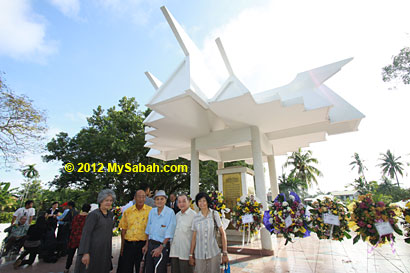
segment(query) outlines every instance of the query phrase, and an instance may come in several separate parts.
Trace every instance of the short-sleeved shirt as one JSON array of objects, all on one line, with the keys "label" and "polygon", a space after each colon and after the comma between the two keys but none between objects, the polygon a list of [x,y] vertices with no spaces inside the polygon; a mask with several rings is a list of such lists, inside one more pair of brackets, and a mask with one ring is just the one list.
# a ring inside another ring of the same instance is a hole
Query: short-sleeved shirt
[{"label": "short-sleeved shirt", "polygon": [[210,259],[221,253],[219,247],[215,238],[215,222],[218,228],[222,226],[222,223],[219,215],[215,210],[209,209],[209,214],[205,217],[201,212],[197,213],[193,220],[192,225],[192,231],[196,231],[196,235],[195,256],[196,259]]},{"label": "short-sleeved shirt", "polygon": [[27,218],[26,225],[29,225],[29,218],[35,215],[35,209],[33,208],[25,209],[27,208],[23,207],[18,209],[17,209],[13,215],[14,216],[16,217],[16,221],[19,222],[19,221],[22,216],[26,216]]},{"label": "short-sleeved shirt", "polygon": [[126,229],[125,240],[130,241],[143,241],[147,240],[147,235],[145,234],[145,230],[147,225],[149,212],[151,211],[151,207],[144,204],[142,209],[138,210],[136,206],[134,205],[125,210],[120,221],[119,228]]},{"label": "short-sleeved shirt", "polygon": [[184,260],[189,260],[189,255],[192,237],[193,232],[192,229],[192,224],[193,220],[197,213],[190,208],[188,208],[185,212],[179,211],[176,215],[176,223],[177,223],[173,240],[172,241],[170,253],[170,257],[177,258]]},{"label": "short-sleeved shirt", "polygon": [[148,223],[145,232],[148,236],[149,239],[154,240],[159,242],[163,242],[167,238],[171,239],[173,238],[176,226],[176,219],[174,211],[165,205],[159,216],[158,214],[158,208],[154,208],[150,211],[149,216]]},{"label": "short-sleeved shirt", "polygon": [[6,232],[10,232],[10,237],[22,237],[26,235],[29,228],[29,226],[24,224],[25,225],[18,224],[16,225],[11,226],[4,231]]}]

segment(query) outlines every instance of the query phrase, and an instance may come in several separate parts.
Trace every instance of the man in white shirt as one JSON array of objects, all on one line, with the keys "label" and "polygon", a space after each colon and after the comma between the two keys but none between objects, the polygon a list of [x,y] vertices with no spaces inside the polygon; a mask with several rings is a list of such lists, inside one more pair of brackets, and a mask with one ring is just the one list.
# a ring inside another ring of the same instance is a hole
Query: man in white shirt
[{"label": "man in white shirt", "polygon": [[27,221],[25,223],[26,225],[30,225],[35,214],[35,209],[33,208],[34,202],[33,200],[27,200],[25,203],[25,207],[24,207],[17,209],[13,215],[11,225],[15,224],[16,219],[18,223],[19,221],[22,216],[26,216],[27,217]]},{"label": "man in white shirt", "polygon": [[171,272],[174,273],[186,273],[184,272],[193,273],[194,271],[194,267],[189,265],[189,259],[190,249],[192,237],[193,232],[191,228],[193,220],[196,214],[190,207],[190,203],[188,198],[186,194],[182,194],[178,196],[178,201],[177,203],[180,210],[176,215],[176,221],[177,223],[173,240],[172,239],[170,255],[171,261]]}]

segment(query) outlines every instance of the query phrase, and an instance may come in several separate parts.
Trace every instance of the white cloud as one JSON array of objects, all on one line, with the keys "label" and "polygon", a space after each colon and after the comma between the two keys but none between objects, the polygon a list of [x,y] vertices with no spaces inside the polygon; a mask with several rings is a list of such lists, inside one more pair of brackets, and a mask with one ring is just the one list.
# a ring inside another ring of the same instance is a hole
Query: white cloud
[{"label": "white cloud", "polygon": [[44,19],[39,15],[34,13],[31,8],[30,1],[26,0],[15,0],[11,1],[0,1],[0,55],[5,55],[17,59],[27,59],[39,61],[43,61],[45,57],[56,52],[57,48],[57,42],[46,39],[46,25]]},{"label": "white cloud", "polygon": [[80,1],[78,0],[50,0],[51,4],[58,8],[64,15],[68,17],[75,18],[77,17],[80,10]]},{"label": "white cloud", "polygon": [[[253,92],[259,92],[289,83],[300,72],[350,57],[356,58],[325,84],[366,115],[357,132],[328,137],[326,142],[312,144],[310,148],[319,160],[324,177],[319,179],[319,186],[323,191],[341,190],[357,176],[357,172],[350,170],[349,164],[352,160],[351,156],[356,152],[367,162],[368,172],[368,180],[379,180],[381,169],[375,166],[378,162],[379,154],[391,149],[396,156],[410,153],[410,147],[406,126],[410,110],[407,105],[410,100],[410,86],[401,86],[396,90],[387,90],[392,85],[383,83],[381,79],[381,68],[391,62],[391,56],[398,53],[401,48],[409,44],[408,29],[410,18],[407,13],[410,8],[410,2],[406,1],[385,2],[379,1],[354,1],[350,0],[339,2],[321,0],[319,1],[272,1],[262,6],[245,10],[225,25],[214,30],[205,41],[202,48],[207,61],[218,74],[227,75],[214,41],[217,37],[221,38],[234,71],[240,80]],[[277,173],[279,174],[286,157],[277,157]],[[410,187],[410,179],[404,176],[401,180],[405,186]]]},{"label": "white cloud", "polygon": [[65,113],[64,116],[68,119],[72,121],[78,122],[78,121],[82,122],[86,121],[86,119],[90,116],[85,114],[84,114],[80,112],[77,112],[73,113]]},{"label": "white cloud", "polygon": [[159,0],[98,0],[94,0],[96,4],[100,6],[108,11],[112,14],[119,18],[124,18],[128,17],[134,24],[139,25],[146,25],[149,21],[151,17],[153,11],[158,9],[158,8],[163,1]]}]

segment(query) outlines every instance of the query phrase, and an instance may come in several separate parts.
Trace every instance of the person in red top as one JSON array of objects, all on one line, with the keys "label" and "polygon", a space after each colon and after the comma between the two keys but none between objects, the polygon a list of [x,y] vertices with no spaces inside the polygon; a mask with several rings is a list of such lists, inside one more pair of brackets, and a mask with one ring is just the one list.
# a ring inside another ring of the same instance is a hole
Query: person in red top
[{"label": "person in red top", "polygon": [[65,268],[64,273],[68,273],[69,269],[72,264],[73,258],[76,251],[79,246],[83,228],[86,218],[91,207],[89,204],[84,204],[82,207],[82,212],[74,217],[72,223],[70,236],[68,246],[68,255]]}]

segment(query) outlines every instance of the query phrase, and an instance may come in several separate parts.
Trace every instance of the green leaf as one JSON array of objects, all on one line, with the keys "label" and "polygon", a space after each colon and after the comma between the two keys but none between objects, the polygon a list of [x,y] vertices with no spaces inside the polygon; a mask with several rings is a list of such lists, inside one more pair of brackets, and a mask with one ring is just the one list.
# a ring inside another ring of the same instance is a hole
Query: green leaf
[{"label": "green leaf", "polygon": [[360,239],[360,235],[357,235],[353,240],[353,244],[356,244]]}]

